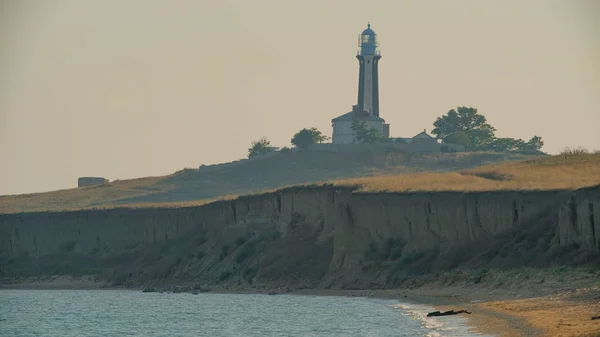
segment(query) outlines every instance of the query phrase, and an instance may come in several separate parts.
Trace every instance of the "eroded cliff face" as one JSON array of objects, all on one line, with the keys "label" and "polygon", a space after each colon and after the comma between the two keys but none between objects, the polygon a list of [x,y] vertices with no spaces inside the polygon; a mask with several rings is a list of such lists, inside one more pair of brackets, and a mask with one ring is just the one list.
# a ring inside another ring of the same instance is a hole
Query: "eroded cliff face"
[{"label": "eroded cliff face", "polygon": [[558,217],[557,236],[559,245],[577,244],[589,250],[600,251],[600,186],[592,188],[583,189],[571,194],[568,199],[560,204],[558,211]]},{"label": "eroded cliff face", "polygon": [[[351,188],[322,187],[287,188],[277,192],[218,202],[198,207],[166,209],[121,209],[51,213],[0,214],[0,251],[5,258],[4,276],[11,276],[28,269],[34,275],[39,262],[25,268],[24,258],[40,260],[49,256],[68,256],[88,259],[101,268],[128,270],[121,277],[137,284],[157,279],[200,280],[206,283],[264,283],[286,285],[292,283],[313,287],[361,287],[390,284],[398,275],[431,272],[438,268],[452,268],[481,256],[479,262],[519,259],[519,252],[527,251],[532,262],[544,264],[556,258],[556,247],[569,247],[573,250],[597,253],[600,249],[600,186],[575,191],[455,193],[386,193],[368,194],[354,193]],[[157,264],[163,266],[149,274],[148,268]]]}]

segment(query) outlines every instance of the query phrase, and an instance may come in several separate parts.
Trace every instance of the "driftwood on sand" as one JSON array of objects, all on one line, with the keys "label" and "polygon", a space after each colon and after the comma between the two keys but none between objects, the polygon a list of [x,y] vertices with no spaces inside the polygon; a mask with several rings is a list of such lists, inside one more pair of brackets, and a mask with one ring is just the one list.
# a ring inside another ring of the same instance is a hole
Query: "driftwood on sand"
[{"label": "driftwood on sand", "polygon": [[466,310],[460,310],[456,311],[454,310],[450,310],[448,311],[443,312],[437,311],[428,313],[427,316],[428,317],[446,316],[453,315],[461,314],[462,313],[470,314],[472,313]]}]

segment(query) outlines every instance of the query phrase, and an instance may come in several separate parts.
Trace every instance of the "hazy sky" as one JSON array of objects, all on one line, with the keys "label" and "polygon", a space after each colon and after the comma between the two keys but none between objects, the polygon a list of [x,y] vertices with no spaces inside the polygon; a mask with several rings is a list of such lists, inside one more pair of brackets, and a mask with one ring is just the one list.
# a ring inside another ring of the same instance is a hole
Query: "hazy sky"
[{"label": "hazy sky", "polygon": [[369,21],[379,36],[383,58],[380,63],[380,114],[391,126],[391,136],[413,136],[426,128],[430,132],[434,119],[459,105],[475,106],[497,130],[497,136],[529,139],[533,134],[543,136],[548,153],[560,152],[566,145],[600,149],[600,1],[552,0],[473,1],[243,0],[114,0],[92,1],[68,0],[0,0],[0,195],[75,187],[78,176],[102,176],[111,180],[165,174],[184,168],[245,158],[250,142],[265,136],[276,146],[289,145],[290,137],[301,128],[314,126],[331,136],[331,119],[349,111],[357,98],[357,37]]}]

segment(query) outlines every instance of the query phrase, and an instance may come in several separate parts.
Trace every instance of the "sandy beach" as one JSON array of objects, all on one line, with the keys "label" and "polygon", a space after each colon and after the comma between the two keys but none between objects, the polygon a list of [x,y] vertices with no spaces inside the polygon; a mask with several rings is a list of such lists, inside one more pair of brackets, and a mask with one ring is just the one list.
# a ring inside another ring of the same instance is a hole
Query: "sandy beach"
[{"label": "sandy beach", "polygon": [[[596,290],[595,295],[587,294],[596,297],[595,300],[590,299],[580,300],[573,299],[573,294],[566,294],[559,296],[502,301],[493,301],[476,305],[476,309],[482,309],[490,313],[496,313],[519,318],[531,328],[541,332],[540,336],[584,336],[589,337],[600,336],[600,319],[592,320],[592,317],[600,315],[600,302],[598,298],[598,291]],[[474,322],[475,326],[483,327],[489,324],[485,319],[478,322],[479,318],[475,318]],[[523,336],[518,334],[512,334],[508,331],[499,336]],[[497,331],[505,331],[501,327],[497,325]]]}]

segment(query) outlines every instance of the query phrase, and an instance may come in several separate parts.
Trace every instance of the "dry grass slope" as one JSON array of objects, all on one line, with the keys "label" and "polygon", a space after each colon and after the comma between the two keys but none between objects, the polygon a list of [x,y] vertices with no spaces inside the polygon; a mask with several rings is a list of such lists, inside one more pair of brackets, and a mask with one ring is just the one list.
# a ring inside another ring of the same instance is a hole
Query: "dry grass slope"
[{"label": "dry grass slope", "polygon": [[0,213],[20,212],[30,210],[72,210],[84,208],[96,205],[101,205],[110,204],[125,197],[132,197],[155,193],[157,192],[157,188],[153,186],[163,177],[149,177],[136,179],[117,181],[103,185],[61,190],[41,193],[35,193],[18,195],[0,196]]},{"label": "dry grass slope", "polygon": [[519,160],[530,158],[522,155],[490,153],[420,154],[382,151],[377,153],[364,152],[354,153],[299,152],[278,155],[261,160],[250,161],[235,167],[225,165],[215,170],[184,169],[170,175],[119,181],[114,181],[104,185],[22,195],[0,196],[0,213],[8,213],[42,211],[59,211],[81,209],[99,209],[119,207],[177,207],[199,205],[217,199],[229,198],[226,196],[244,195],[278,189],[285,186],[299,185],[343,179],[427,171],[449,171],[476,167],[489,163]]},{"label": "dry grass slope", "polygon": [[498,154],[470,153],[421,155],[396,153],[387,153],[378,157],[370,154],[298,153],[278,156],[263,162],[257,162],[236,168],[226,168],[212,172],[203,172],[196,169],[186,169],[171,175],[118,181],[103,185],[41,193],[5,196],[0,196],[0,214],[37,211],[59,211],[82,209],[101,209],[119,207],[180,207],[200,205],[216,200],[233,198],[239,195],[256,194],[285,187],[319,183],[325,183],[343,186],[355,186],[359,192],[451,191],[526,190],[574,189],[600,184],[600,154],[577,153],[566,155],[536,158]]},{"label": "dry grass slope", "polygon": [[600,184],[600,154],[579,154],[577,155],[562,155],[523,161],[488,165],[477,168],[445,173],[425,173],[371,177],[335,181],[334,184],[346,186],[358,186],[358,192],[395,192],[418,191],[482,191],[505,190],[534,190],[577,189]]}]

